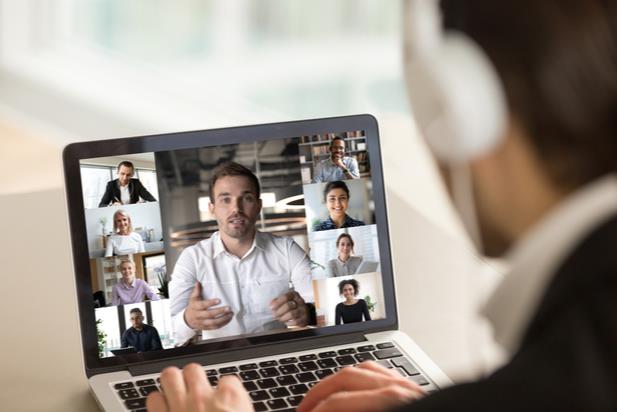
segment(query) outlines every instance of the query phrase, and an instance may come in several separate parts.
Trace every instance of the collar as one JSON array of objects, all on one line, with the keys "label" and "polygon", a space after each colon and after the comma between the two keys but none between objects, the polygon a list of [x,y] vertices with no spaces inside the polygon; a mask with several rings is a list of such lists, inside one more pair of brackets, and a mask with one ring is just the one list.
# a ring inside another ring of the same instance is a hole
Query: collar
[{"label": "collar", "polygon": [[[252,245],[247,252],[242,258],[243,259],[247,256],[256,248],[261,250],[265,250],[266,243],[265,235],[257,230],[256,230]],[[224,245],[220,236],[220,232],[216,231],[211,237],[213,244],[214,249],[213,252],[213,258],[215,258],[222,253],[228,253]]]},{"label": "collar", "polygon": [[511,268],[481,311],[492,325],[495,340],[511,355],[517,350],[533,315],[537,310],[541,299],[558,267],[573,250],[580,240],[584,236],[604,220],[617,211],[617,175],[611,174],[586,185],[569,196],[544,218],[530,229],[513,247],[506,257]]}]

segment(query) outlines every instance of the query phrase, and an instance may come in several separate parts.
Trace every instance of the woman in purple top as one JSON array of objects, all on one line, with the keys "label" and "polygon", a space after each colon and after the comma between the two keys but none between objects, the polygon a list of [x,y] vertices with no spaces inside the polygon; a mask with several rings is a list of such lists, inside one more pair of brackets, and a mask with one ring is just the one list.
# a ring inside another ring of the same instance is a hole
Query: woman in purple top
[{"label": "woman in purple top", "polygon": [[124,260],[120,263],[119,268],[122,274],[122,279],[113,287],[112,294],[112,305],[119,305],[137,303],[143,302],[146,296],[149,300],[160,300],[159,296],[153,292],[148,284],[144,280],[135,278],[135,266],[134,262],[128,260]]}]

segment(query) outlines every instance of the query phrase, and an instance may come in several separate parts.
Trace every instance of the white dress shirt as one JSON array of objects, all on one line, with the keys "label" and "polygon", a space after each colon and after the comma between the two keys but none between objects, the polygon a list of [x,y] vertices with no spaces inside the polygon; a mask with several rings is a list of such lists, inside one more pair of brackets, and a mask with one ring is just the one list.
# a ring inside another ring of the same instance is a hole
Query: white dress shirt
[{"label": "white dress shirt", "polygon": [[511,270],[504,278],[484,307],[482,312],[492,325],[495,339],[511,356],[518,349],[526,329],[531,321],[552,278],[559,266],[586,235],[617,211],[617,176],[609,175],[585,186],[571,195],[544,218],[527,232],[507,256]]},{"label": "white dress shirt", "polygon": [[221,303],[215,307],[229,306],[234,315],[228,324],[217,330],[202,331],[202,340],[286,328],[284,324],[275,320],[269,302],[290,290],[290,284],[301,295],[306,302],[314,302],[309,259],[303,249],[290,238],[275,236],[257,231],[253,244],[249,251],[241,258],[227,252],[220,237],[219,232],[215,232],[211,237],[185,249],[181,254],[176,263],[169,286],[171,315],[175,338],[178,343],[183,343],[192,338],[197,332],[188,326],[184,320],[184,313],[190,296],[197,282],[201,282],[203,299],[220,299]]},{"label": "white dress shirt", "polygon": [[108,257],[114,255],[118,256],[145,252],[145,246],[142,237],[137,232],[132,232],[128,235],[111,234],[108,238],[105,256]]}]

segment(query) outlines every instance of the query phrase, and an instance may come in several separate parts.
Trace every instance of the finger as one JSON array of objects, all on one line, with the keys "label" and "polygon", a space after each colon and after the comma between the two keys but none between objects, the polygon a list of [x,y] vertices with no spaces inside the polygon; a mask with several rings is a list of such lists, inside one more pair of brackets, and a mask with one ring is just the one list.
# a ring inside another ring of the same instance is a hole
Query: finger
[{"label": "finger", "polygon": [[296,293],[298,292],[290,291],[272,300],[270,304],[272,311],[276,312],[276,311],[280,306],[285,305],[288,301],[295,300],[296,296],[300,296]]},{"label": "finger", "polygon": [[161,385],[168,405],[173,405],[175,410],[184,406],[186,398],[186,386],[181,371],[175,367],[168,367],[163,370],[160,375]]},{"label": "finger", "polygon": [[305,306],[301,306],[297,308],[292,310],[288,310],[278,314],[274,315],[276,319],[282,322],[287,322],[293,320],[300,320],[306,318],[307,311]]},{"label": "finger", "polygon": [[325,399],[335,393],[343,391],[361,391],[378,389],[392,385],[403,386],[410,389],[408,385],[403,385],[400,379],[364,368],[353,367],[347,367],[339,371],[339,372],[324,379],[310,390],[307,394],[302,404],[304,408],[298,410],[298,412],[310,411],[323,399]]},{"label": "finger", "polygon": [[[373,390],[350,392],[342,392],[334,394],[323,401],[310,411],[315,412],[342,411],[367,412],[377,410],[387,410],[410,402],[423,396],[413,391],[399,387],[395,385],[390,386]],[[304,410],[299,408],[298,411]]]},{"label": "finger", "polygon": [[153,392],[149,394],[146,400],[146,407],[148,411],[159,412],[165,412],[170,411],[166,403],[165,398],[162,393],[158,392]]},{"label": "finger", "polygon": [[217,403],[221,403],[223,405],[227,405],[231,410],[238,411],[252,411],[252,402],[247,392],[238,377],[231,375],[221,377],[217,389]]},{"label": "finger", "polygon": [[400,382],[404,386],[417,391],[424,392],[420,385],[404,377],[399,373],[393,369],[389,369],[382,366],[372,361],[365,361],[355,366],[358,368],[370,370],[393,378]]},{"label": "finger", "polygon": [[204,309],[206,308],[197,309],[193,308],[193,310],[196,310],[194,317],[197,319],[211,319],[219,317],[223,315],[231,312],[231,308],[228,306],[221,307],[212,309]]},{"label": "finger", "polygon": [[229,314],[219,317],[220,318],[209,319],[202,322],[202,329],[207,330],[219,329],[220,328],[230,322],[233,318],[233,313],[229,313]]},{"label": "finger", "polygon": [[205,410],[205,404],[208,397],[212,395],[213,390],[208,381],[202,366],[195,363],[184,366],[183,373],[184,380],[187,390],[187,397],[189,410],[197,412]]},{"label": "finger", "polygon": [[191,293],[191,294],[189,297],[189,301],[202,300],[202,296],[201,283],[197,282]]}]

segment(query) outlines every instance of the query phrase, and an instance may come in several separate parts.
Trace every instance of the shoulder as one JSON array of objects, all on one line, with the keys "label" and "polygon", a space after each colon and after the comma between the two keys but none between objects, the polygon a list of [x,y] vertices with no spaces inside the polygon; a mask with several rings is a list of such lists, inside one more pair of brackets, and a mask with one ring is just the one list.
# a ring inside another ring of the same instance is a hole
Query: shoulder
[{"label": "shoulder", "polygon": [[210,238],[204,239],[200,241],[193,245],[187,247],[183,249],[178,260],[178,261],[187,259],[192,260],[196,262],[202,259],[212,259],[214,256],[215,242],[219,240],[218,233],[219,232],[215,232]]},{"label": "shoulder", "polygon": [[131,178],[130,181],[130,183],[136,186],[141,186],[141,183],[139,179],[137,178]]},{"label": "shoulder", "polygon": [[130,233],[130,237],[135,240],[138,241],[143,241],[143,240],[140,234],[134,231]]},{"label": "shoulder", "polygon": [[314,225],[313,230],[314,231],[319,231],[328,230],[330,225],[329,221],[329,217],[327,220],[321,221]]},{"label": "shoulder", "polygon": [[345,225],[349,227],[360,226],[364,226],[365,224],[363,221],[354,219],[347,215],[346,216],[345,221]]},{"label": "shoulder", "polygon": [[291,249],[300,248],[298,244],[290,237],[282,236],[276,236],[270,233],[267,233],[258,231],[256,232],[257,242],[258,246],[259,246],[266,250],[274,250],[279,251],[282,253],[288,253]]}]

